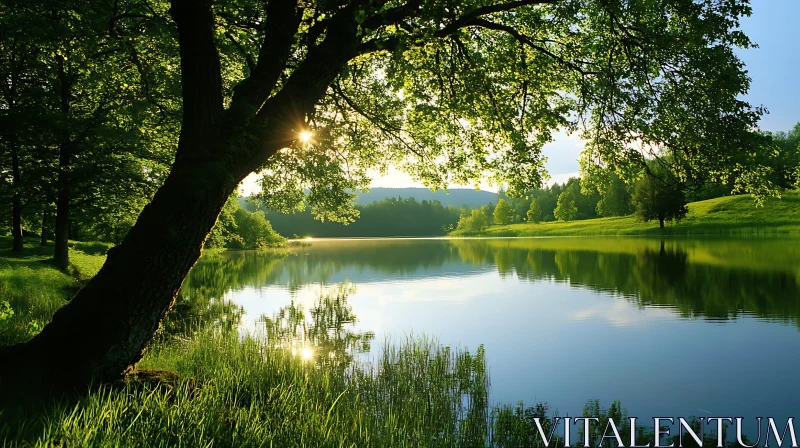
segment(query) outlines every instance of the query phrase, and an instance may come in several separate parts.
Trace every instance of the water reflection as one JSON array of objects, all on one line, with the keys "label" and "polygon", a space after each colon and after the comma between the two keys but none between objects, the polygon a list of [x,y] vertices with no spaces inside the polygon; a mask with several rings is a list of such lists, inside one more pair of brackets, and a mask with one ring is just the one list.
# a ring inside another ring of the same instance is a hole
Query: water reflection
[{"label": "water reflection", "polygon": [[494,264],[502,276],[514,275],[524,280],[553,280],[621,296],[642,306],[657,306],[671,308],[682,317],[701,317],[716,320],[736,319],[741,313],[798,324],[800,320],[800,290],[797,252],[787,242],[771,241],[714,241],[703,243],[688,241],[664,241],[613,239],[594,242],[578,239],[561,240],[527,240],[453,241],[464,261],[480,264]]},{"label": "water reflection", "polygon": [[307,361],[313,361],[319,364],[343,369],[350,365],[358,354],[368,352],[375,335],[371,332],[359,332],[354,329],[357,318],[348,302],[348,296],[354,292],[353,285],[345,284],[321,294],[306,315],[302,306],[293,301],[270,316],[262,315],[258,322],[260,330],[256,336],[264,337],[270,345],[287,347],[296,355]]},{"label": "water reflection", "polygon": [[719,240],[705,241],[683,240],[662,241],[638,238],[608,238],[600,239],[545,239],[451,240],[423,240],[317,241],[292,253],[246,252],[218,253],[203,257],[186,281],[168,325],[175,332],[211,321],[236,325],[242,311],[224,298],[227,292],[278,285],[294,293],[310,285],[333,285],[349,280],[356,284],[441,278],[451,280],[496,270],[502,278],[514,278],[524,281],[554,281],[621,297],[642,307],[663,306],[684,317],[720,320],[735,319],[742,314],[797,324],[800,320],[800,254],[794,240]]},{"label": "water reflection", "polygon": [[[786,397],[800,396],[800,385],[793,374],[800,365],[800,243],[791,239],[736,239],[548,238],[544,239],[314,241],[289,253],[231,252],[202,257],[187,279],[168,324],[181,332],[200,324],[261,331],[272,343],[286,345],[307,360],[343,368],[365,350],[380,351],[382,338],[425,333],[447,345],[474,348],[484,343],[492,377],[492,398],[498,401],[551,401],[563,412],[579,413],[587,398],[597,398],[606,403],[620,399],[633,415],[696,415],[704,409],[719,415],[787,417],[795,411]],[[778,360],[783,368],[763,369],[762,359]],[[358,290],[336,288],[349,279]]]}]

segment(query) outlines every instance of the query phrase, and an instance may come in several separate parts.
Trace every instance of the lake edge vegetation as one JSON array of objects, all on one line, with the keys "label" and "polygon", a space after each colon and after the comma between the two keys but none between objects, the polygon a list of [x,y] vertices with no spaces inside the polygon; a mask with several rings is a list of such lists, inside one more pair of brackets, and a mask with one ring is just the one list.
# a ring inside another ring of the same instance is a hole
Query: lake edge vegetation
[{"label": "lake edge vegetation", "polygon": [[[502,448],[544,446],[532,418],[541,418],[547,434],[551,418],[559,412],[547,403],[490,404],[488,398],[490,380],[482,346],[472,351],[444,346],[421,335],[385,342],[379,358],[345,365],[308,362],[282,346],[270,346],[258,338],[242,337],[233,329],[212,325],[187,336],[156,338],[137,369],[118,382],[93,385],[78,398],[61,400],[33,412],[0,408],[0,436],[6,446],[88,446],[291,446],[299,444],[321,446],[372,446],[493,447]],[[57,302],[54,307],[37,304],[40,310],[55,311],[68,296],[57,293],[72,286],[53,279],[67,277],[47,260],[53,246],[37,248],[38,239],[27,238],[30,255],[25,259],[2,257],[0,263],[17,263],[12,269],[30,269],[29,263],[56,277],[41,276],[38,289],[54,292],[41,297]],[[587,400],[581,416],[601,419],[588,434],[595,447],[609,418],[622,422],[627,411],[616,400],[606,409],[596,400]],[[73,243],[75,254],[94,259],[96,268],[105,256],[103,244]],[[17,286],[0,276],[0,286],[5,294],[29,294],[30,290],[10,291]],[[636,437],[638,441],[652,440],[654,433],[643,425]],[[41,330],[42,322],[29,321],[32,334]],[[320,299],[327,301],[341,299],[340,294]],[[0,242],[10,247],[12,240],[1,237]],[[707,443],[716,440],[715,434],[709,432]],[[81,276],[90,277],[94,272],[85,269]],[[582,443],[583,433],[579,433],[575,447]],[[320,352],[322,362],[329,357]]]},{"label": "lake edge vegetation", "polygon": [[644,235],[654,236],[687,235],[738,235],[747,236],[770,235],[793,235],[800,234],[800,194],[793,192],[784,194],[782,198],[767,198],[763,207],[756,207],[752,198],[746,195],[728,196],[688,203],[685,216],[679,221],[667,223],[662,229],[657,221],[647,223],[635,215],[618,216],[568,221],[531,222],[505,225],[486,225],[479,230],[456,230],[449,233],[449,237],[528,237],[551,236],[585,236],[596,235],[601,236]]}]

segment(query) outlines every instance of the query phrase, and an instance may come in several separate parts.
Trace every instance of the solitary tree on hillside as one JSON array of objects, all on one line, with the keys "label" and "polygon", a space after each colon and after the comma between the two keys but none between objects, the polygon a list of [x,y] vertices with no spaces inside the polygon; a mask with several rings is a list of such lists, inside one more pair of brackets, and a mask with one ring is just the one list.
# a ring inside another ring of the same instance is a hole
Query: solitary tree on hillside
[{"label": "solitary tree on hillside", "polygon": [[498,202],[493,212],[493,223],[496,225],[506,225],[510,223],[512,219],[513,215],[513,210],[511,206],[508,202],[501,198]]},{"label": "solitary tree on hillside", "polygon": [[575,201],[570,191],[564,191],[559,195],[556,208],[554,210],[554,215],[557,220],[564,221],[570,221],[574,219],[577,212],[577,208],[575,204]]},{"label": "solitary tree on hillside", "polygon": [[542,216],[541,208],[538,203],[537,199],[533,199],[531,202],[530,207],[526,215],[526,219],[528,222],[537,223],[541,221],[541,214]]},{"label": "solitary tree on hillside", "polygon": [[636,215],[646,222],[657,219],[662,230],[665,226],[665,221],[680,220],[687,214],[686,200],[680,184],[670,176],[656,177],[648,174],[636,183],[633,198],[636,209]]},{"label": "solitary tree on hillside", "polygon": [[[106,22],[144,33],[136,38],[146,43],[179,47],[182,96],[182,127],[172,170],[120,245],[111,250],[101,271],[29,343],[0,349],[0,382],[5,393],[58,388],[81,388],[94,379],[117,378],[135,364],[173,302],[182,282],[200,255],[204,241],[229,196],[249,173],[262,171],[263,200],[273,209],[293,209],[307,200],[313,212],[325,218],[352,219],[351,189],[367,184],[367,169],[397,164],[430,187],[471,183],[488,173],[514,196],[541,182],[543,163],[541,149],[557,129],[583,127],[591,158],[610,164],[642,162],[629,145],[642,141],[679,154],[688,175],[698,171],[732,172],[748,162],[755,149],[751,130],[755,128],[761,112],[743,101],[750,79],[733,49],[751,45],[739,28],[739,18],[750,13],[749,1],[649,0],[458,0],[322,1],[264,0],[122,0],[92,5],[112,15]],[[164,82],[177,82],[164,67],[148,67],[149,60],[139,60],[143,75],[158,73]],[[85,2],[59,1],[58,8],[83,12]],[[15,0],[2,0],[3,11],[30,11]],[[740,181],[760,182],[757,176],[745,176]]]}]

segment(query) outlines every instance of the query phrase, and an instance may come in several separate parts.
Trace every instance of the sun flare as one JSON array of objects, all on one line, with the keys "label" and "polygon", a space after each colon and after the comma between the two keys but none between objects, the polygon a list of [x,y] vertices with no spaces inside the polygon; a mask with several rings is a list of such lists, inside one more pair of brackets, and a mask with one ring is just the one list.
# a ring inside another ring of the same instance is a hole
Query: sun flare
[{"label": "sun flare", "polygon": [[303,131],[299,133],[299,138],[302,142],[306,143],[310,142],[310,141],[312,137],[312,133],[309,131]]},{"label": "sun flare", "polygon": [[305,347],[301,349],[300,354],[301,359],[305,361],[308,361],[312,359],[314,355],[314,353],[313,349],[308,347]]}]

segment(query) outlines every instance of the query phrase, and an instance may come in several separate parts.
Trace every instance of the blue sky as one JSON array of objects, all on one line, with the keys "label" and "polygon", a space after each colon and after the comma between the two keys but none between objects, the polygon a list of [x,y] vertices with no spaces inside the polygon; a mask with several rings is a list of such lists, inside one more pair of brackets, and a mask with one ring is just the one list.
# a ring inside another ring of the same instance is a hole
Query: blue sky
[{"label": "blue sky", "polygon": [[[753,14],[742,21],[742,29],[760,48],[737,51],[752,79],[751,89],[746,98],[752,105],[764,105],[770,113],[762,117],[760,124],[762,129],[771,131],[788,130],[800,121],[800,58],[800,7],[800,0],[752,0]],[[579,169],[577,159],[584,144],[577,137],[561,134],[543,149],[548,161],[546,167],[551,176],[551,181],[564,182],[571,176],[576,176]],[[401,172],[392,171],[386,176],[375,177],[372,187],[401,187],[422,186]],[[254,186],[253,178],[247,178],[243,187],[247,194]],[[497,189],[483,184],[482,189]]]},{"label": "blue sky", "polygon": [[753,14],[742,21],[742,29],[760,48],[739,51],[739,56],[744,62],[752,80],[751,88],[747,98],[751,104],[766,106],[770,113],[762,118],[760,125],[763,129],[773,131],[791,129],[800,119],[800,86],[798,80],[800,73],[800,46],[797,39],[800,34],[800,0],[752,0]]}]

